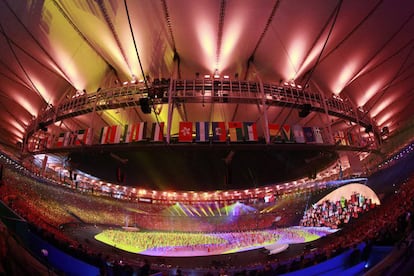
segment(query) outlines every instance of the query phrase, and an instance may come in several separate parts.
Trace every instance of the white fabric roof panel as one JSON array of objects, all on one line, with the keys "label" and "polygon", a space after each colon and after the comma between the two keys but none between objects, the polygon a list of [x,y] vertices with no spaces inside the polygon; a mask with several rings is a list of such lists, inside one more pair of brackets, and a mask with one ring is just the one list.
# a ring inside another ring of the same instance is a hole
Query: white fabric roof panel
[{"label": "white fabric roof panel", "polygon": [[[0,0],[0,112],[1,144],[14,146],[24,138],[24,130],[33,118],[50,104],[56,106],[69,95],[84,89],[89,93],[113,85],[115,80],[119,82],[130,80],[134,75],[139,79],[143,78],[131,33],[130,22],[144,73],[152,78],[171,77],[194,78],[196,73],[212,75],[216,68],[222,74],[253,80],[259,77],[266,82],[277,82],[294,79],[299,84],[309,83],[309,89],[328,95],[337,94],[368,111],[380,128],[388,126],[391,132],[404,126],[414,116],[410,106],[413,102],[414,50],[414,7],[410,1],[314,1],[292,0],[288,1],[208,0],[193,1],[181,0],[120,0],[72,1],[44,0],[24,1]],[[209,117],[214,118],[230,114],[226,118],[244,118],[246,114],[229,107],[209,107],[208,112],[221,112]],[[77,118],[50,127],[55,133],[66,128],[78,129],[87,126],[88,119]],[[126,121],[128,116],[153,119],[152,116],[123,111],[109,115],[119,121]],[[199,107],[186,106],[189,121],[201,117]],[[180,70],[174,74],[174,49],[180,58]],[[270,120],[277,117],[282,108],[271,108]],[[103,111],[101,125],[109,123]],[[294,123],[300,120],[296,117],[287,119]],[[256,108],[248,108],[248,112],[256,113]],[[318,120],[318,116],[314,115],[309,120]]]}]

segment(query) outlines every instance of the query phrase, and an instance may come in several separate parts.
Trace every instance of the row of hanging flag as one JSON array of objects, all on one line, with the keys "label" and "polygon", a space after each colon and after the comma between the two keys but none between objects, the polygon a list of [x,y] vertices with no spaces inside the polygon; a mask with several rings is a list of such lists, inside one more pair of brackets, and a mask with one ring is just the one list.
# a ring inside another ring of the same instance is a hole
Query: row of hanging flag
[{"label": "row of hanging flag", "polygon": [[[152,123],[149,137],[147,134],[148,130],[147,122],[138,122],[134,124],[106,126],[101,129],[98,141],[94,140],[94,131],[90,128],[74,131],[63,132],[56,136],[51,135],[40,138],[32,137],[29,141],[28,146],[30,151],[44,150],[46,148],[55,148],[99,144],[107,144],[130,143],[142,141],[146,141],[163,142],[165,137],[164,132],[165,122]],[[194,142],[255,142],[259,141],[257,126],[256,122],[179,122],[179,129],[177,134],[172,136],[176,136],[178,142],[185,142],[189,143]],[[272,123],[268,123],[268,129],[271,143],[314,143],[318,144],[329,143],[329,139],[327,131],[323,128],[297,125],[283,125]],[[358,137],[353,133],[340,130],[335,132],[333,138],[335,143],[341,145],[360,146]]]}]

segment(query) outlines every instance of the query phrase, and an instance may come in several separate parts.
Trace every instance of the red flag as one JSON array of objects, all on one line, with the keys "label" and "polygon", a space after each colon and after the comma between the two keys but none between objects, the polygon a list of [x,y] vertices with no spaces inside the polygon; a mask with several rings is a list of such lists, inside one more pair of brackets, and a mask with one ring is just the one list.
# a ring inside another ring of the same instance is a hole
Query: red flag
[{"label": "red flag", "polygon": [[179,142],[192,142],[193,124],[192,122],[180,122],[179,125]]},{"label": "red flag", "polygon": [[228,123],[229,131],[230,141],[234,142],[239,141],[243,141],[243,124],[240,122],[230,122]]},{"label": "red flag", "polygon": [[212,122],[213,141],[218,142],[225,142],[227,137],[225,122]]},{"label": "red flag", "polygon": [[164,137],[163,130],[164,132],[164,122],[154,122],[152,126],[151,136],[152,140],[152,141],[161,142],[163,141]]},{"label": "red flag", "polygon": [[280,142],[282,140],[282,136],[281,131],[279,124],[269,123],[268,125],[270,137],[273,140],[271,141],[276,141]]}]

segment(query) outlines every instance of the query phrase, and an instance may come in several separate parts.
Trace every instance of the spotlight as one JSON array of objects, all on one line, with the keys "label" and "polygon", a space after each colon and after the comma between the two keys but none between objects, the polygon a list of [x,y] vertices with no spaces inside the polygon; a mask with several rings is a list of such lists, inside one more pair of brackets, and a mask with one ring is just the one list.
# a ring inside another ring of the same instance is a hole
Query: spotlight
[{"label": "spotlight", "polygon": [[39,122],[39,129],[46,132],[48,131],[48,129],[45,124],[41,122],[40,124]]},{"label": "spotlight", "polygon": [[218,69],[215,69],[214,74],[214,78],[216,78],[216,79],[220,78],[220,75]]},{"label": "spotlight", "polygon": [[368,125],[365,129],[365,131],[367,134],[373,131],[373,129],[372,125]]},{"label": "spotlight", "polygon": [[139,101],[140,106],[141,110],[144,114],[150,114],[151,112],[151,108],[149,98],[140,98]]},{"label": "spotlight", "polygon": [[312,106],[310,105],[312,104],[303,104],[300,111],[299,112],[299,116],[300,118],[304,118],[310,114]]}]

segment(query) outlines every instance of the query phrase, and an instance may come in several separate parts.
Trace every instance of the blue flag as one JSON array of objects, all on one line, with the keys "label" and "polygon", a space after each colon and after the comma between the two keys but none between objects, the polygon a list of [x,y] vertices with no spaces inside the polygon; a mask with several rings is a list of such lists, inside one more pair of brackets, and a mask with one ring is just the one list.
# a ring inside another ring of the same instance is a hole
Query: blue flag
[{"label": "blue flag", "polygon": [[209,141],[209,122],[196,122],[196,142],[205,142]]},{"label": "blue flag", "polygon": [[303,131],[305,138],[306,142],[308,143],[312,143],[316,142],[316,141],[313,131],[312,127],[303,127]]}]

